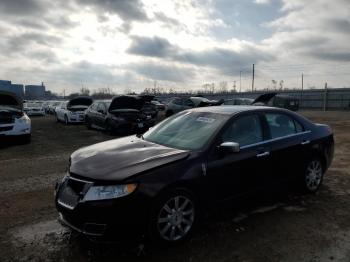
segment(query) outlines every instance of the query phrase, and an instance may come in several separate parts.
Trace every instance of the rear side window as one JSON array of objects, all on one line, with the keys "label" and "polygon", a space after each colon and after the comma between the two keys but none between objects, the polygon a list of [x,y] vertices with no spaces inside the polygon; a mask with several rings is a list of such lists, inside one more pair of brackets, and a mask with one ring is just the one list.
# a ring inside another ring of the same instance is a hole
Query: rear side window
[{"label": "rear side window", "polygon": [[182,105],[182,100],[178,98],[177,98],[173,100],[172,103],[178,105]]},{"label": "rear side window", "polygon": [[272,113],[266,113],[265,115],[270,130],[271,138],[277,138],[290,135],[293,134],[304,131],[301,125],[295,121],[290,117],[284,114]]},{"label": "rear side window", "polygon": [[222,142],[237,142],[240,146],[244,146],[260,142],[263,140],[262,130],[259,117],[256,115],[249,115],[247,116],[242,116],[237,119],[235,119],[232,123],[227,129],[222,136]]},{"label": "rear side window", "polygon": [[189,99],[187,99],[184,101],[184,105],[188,106],[193,107],[195,106],[193,101]]},{"label": "rear side window", "polygon": [[105,110],[106,112],[105,107],[103,103],[99,103],[97,107],[97,111],[99,112],[102,111],[100,112],[105,112]]},{"label": "rear side window", "polygon": [[94,103],[92,104],[90,109],[94,111],[96,111],[98,103]]}]

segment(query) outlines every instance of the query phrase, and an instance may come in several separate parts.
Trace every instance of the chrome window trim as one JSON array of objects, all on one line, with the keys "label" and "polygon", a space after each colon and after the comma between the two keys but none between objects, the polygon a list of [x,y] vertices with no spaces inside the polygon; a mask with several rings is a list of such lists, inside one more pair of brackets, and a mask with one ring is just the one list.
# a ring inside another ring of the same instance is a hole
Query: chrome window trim
[{"label": "chrome window trim", "polygon": [[311,130],[307,130],[307,131],[300,132],[298,133],[292,134],[285,136],[280,137],[267,140],[266,140],[256,143],[248,145],[247,145],[240,147],[241,150],[244,149],[259,145],[265,144],[267,143],[276,141],[292,137],[305,134],[311,133]]}]

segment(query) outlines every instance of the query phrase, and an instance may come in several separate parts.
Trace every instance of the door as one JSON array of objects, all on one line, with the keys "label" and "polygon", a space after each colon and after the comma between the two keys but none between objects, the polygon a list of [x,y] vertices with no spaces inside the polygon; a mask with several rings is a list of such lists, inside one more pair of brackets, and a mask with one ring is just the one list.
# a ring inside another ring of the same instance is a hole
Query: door
[{"label": "door", "polygon": [[184,99],[183,102],[183,110],[190,109],[194,107],[195,107],[195,104],[194,103],[191,99],[187,98],[189,99]]},{"label": "door", "polygon": [[174,112],[172,113],[177,113],[183,110],[183,104],[182,106],[183,100],[180,98],[176,98],[172,100],[171,107],[170,109]]},{"label": "door", "polygon": [[96,116],[95,118],[96,124],[100,127],[104,128],[105,126],[105,118],[107,111],[106,113],[106,108],[104,104],[105,103],[99,103],[95,112]]},{"label": "door", "polygon": [[[217,200],[223,200],[256,191],[261,185],[265,178],[265,174],[268,170],[270,156],[268,150],[263,144],[265,136],[262,126],[262,119],[260,115],[250,113],[238,117],[232,120],[229,124],[218,137],[215,148],[209,158],[207,166],[207,176],[210,188],[214,186],[213,191]],[[223,153],[217,146],[224,142],[237,142],[240,146],[240,151],[236,153]]]},{"label": "door", "polygon": [[269,139],[267,141],[266,145],[269,149],[272,163],[271,167],[271,171],[269,174],[270,185],[277,185],[282,182],[287,182],[292,179],[297,178],[301,171],[302,173],[303,164],[306,160],[306,154],[304,149],[308,148],[310,141],[310,137],[311,132],[307,130],[296,120],[291,116],[287,114],[276,112],[265,112],[264,116],[268,130]]}]

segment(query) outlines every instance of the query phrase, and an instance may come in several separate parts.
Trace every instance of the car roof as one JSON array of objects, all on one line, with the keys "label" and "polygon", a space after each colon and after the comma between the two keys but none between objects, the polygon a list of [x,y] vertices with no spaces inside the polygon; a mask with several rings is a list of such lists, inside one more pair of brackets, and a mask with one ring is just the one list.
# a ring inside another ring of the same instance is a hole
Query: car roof
[{"label": "car roof", "polygon": [[286,110],[279,108],[270,107],[266,106],[252,106],[246,105],[248,106],[242,105],[224,105],[220,106],[216,106],[202,107],[191,109],[188,111],[201,112],[217,113],[220,114],[233,115],[241,112],[250,111],[272,110],[279,111],[286,111]]}]

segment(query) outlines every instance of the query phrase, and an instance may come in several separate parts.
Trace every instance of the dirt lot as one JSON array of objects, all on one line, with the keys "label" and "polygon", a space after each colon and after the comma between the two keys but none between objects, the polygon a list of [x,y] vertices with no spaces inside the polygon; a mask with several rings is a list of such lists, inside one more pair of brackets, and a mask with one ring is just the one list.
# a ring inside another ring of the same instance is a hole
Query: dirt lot
[{"label": "dirt lot", "polygon": [[136,260],[149,261],[320,261],[350,261],[350,112],[301,112],[306,116],[315,121],[329,124],[335,132],[336,148],[334,161],[325,178],[324,184],[319,193],[312,195],[279,194],[267,199],[253,200],[248,204],[210,215],[200,228],[189,241],[181,245],[160,250],[148,247],[142,249],[142,243],[128,248],[122,248],[115,244],[97,244],[88,242],[70,233],[56,222],[57,214],[54,207],[53,196],[53,186],[56,180],[61,178],[65,172],[69,156],[75,150],[83,146],[113,138],[98,131],[90,131],[80,125],[66,126],[56,123],[52,117],[34,118],[32,122],[33,128],[33,138],[31,143],[26,145],[8,145],[0,148],[0,261],[132,261]]}]

